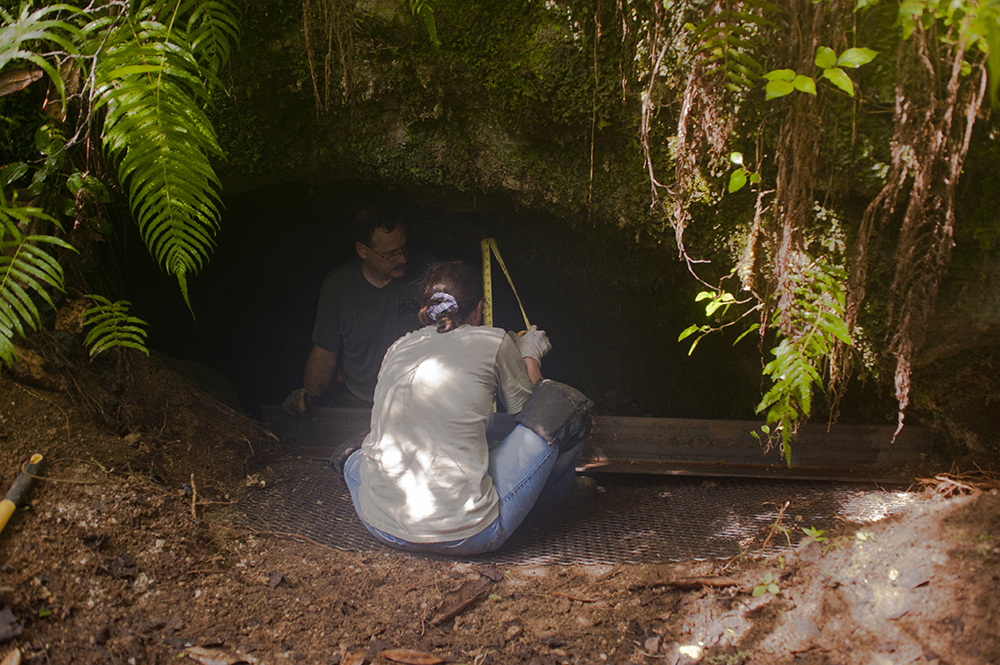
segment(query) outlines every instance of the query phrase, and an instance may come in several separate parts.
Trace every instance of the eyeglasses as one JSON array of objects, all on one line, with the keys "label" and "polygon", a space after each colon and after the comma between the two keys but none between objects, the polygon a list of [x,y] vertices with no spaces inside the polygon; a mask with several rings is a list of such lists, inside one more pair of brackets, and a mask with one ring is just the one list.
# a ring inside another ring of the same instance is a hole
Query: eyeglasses
[{"label": "eyeglasses", "polygon": [[365,245],[373,252],[379,256],[384,260],[391,263],[398,261],[401,257],[404,258],[408,256],[409,251],[408,246],[404,244],[402,247],[385,254],[379,252],[370,246]]}]

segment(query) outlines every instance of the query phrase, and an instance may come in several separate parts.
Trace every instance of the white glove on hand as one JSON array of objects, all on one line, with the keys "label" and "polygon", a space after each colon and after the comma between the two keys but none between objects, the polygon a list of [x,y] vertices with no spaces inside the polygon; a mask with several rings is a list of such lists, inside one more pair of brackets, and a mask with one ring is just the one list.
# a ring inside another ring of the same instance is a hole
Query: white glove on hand
[{"label": "white glove on hand", "polygon": [[305,415],[310,406],[310,402],[316,397],[313,393],[304,388],[299,388],[292,392],[284,401],[282,407],[285,412],[290,415],[297,416]]},{"label": "white glove on hand", "polygon": [[518,350],[524,358],[531,358],[539,362],[551,349],[551,344],[544,331],[540,330],[533,324],[526,332],[515,339]]}]

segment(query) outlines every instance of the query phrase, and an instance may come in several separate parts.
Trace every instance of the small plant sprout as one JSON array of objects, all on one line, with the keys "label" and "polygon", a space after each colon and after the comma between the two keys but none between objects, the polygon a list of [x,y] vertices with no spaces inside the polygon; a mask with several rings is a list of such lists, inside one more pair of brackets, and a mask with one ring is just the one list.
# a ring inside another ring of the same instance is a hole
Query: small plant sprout
[{"label": "small plant sprout", "polygon": [[739,168],[732,172],[729,179],[728,188],[728,193],[734,193],[740,190],[748,181],[752,184],[758,184],[760,181],[760,175],[747,169],[744,164],[744,159],[742,153],[738,152],[732,152],[730,156],[730,161]]},{"label": "small plant sprout", "polygon": [[811,527],[805,527],[801,529],[807,537],[812,540],[816,542],[823,542],[829,539],[824,535],[826,530],[818,529]]},{"label": "small plant sprout", "polygon": [[767,571],[762,578],[759,584],[755,586],[752,592],[752,597],[757,597],[766,593],[770,593],[776,596],[780,591],[780,590],[776,583],[776,579],[771,571]]}]

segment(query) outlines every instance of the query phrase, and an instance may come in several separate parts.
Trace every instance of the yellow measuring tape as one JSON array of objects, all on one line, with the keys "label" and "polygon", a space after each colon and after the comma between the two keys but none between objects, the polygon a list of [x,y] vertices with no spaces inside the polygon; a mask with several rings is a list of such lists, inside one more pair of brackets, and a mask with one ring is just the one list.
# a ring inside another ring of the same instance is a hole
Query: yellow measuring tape
[{"label": "yellow measuring tape", "polygon": [[493,302],[492,285],[491,254],[496,257],[498,263],[511,287],[520,308],[525,324],[525,331],[530,327],[528,318],[512,280],[500,254],[495,238],[486,238],[481,241],[484,297],[483,322],[485,326],[493,327]]}]

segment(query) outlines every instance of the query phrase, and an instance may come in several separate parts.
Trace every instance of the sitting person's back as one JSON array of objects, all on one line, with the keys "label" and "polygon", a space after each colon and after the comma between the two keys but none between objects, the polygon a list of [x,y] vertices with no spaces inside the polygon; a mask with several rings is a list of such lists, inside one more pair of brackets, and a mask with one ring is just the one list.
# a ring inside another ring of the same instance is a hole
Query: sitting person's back
[{"label": "sitting person's back", "polygon": [[[534,386],[541,382],[540,359],[551,348],[545,334],[534,327],[517,339],[496,328],[481,328],[483,300],[478,272],[463,263],[453,262],[434,265],[423,278],[420,318],[425,327],[398,340],[385,355],[376,388],[371,430],[359,451],[349,457],[343,469],[359,516],[376,538],[401,549],[457,554],[473,554],[495,550],[515,530],[544,489],[557,501],[574,487],[574,470],[581,454],[584,422],[573,409],[559,423],[545,422],[539,432],[558,432],[548,440],[521,424],[491,448],[485,437],[492,417],[494,396],[499,398],[513,415],[529,405]],[[581,410],[589,404],[578,392]],[[543,382],[547,390],[558,384]]]}]

